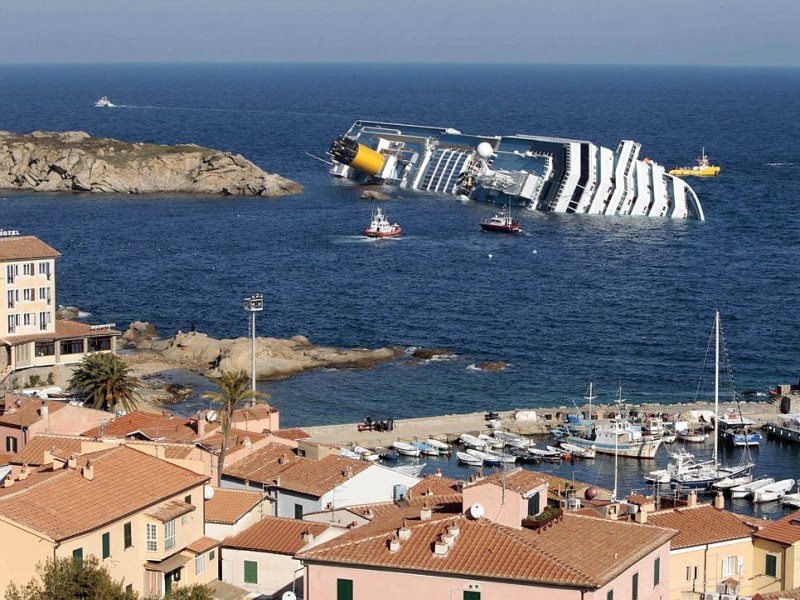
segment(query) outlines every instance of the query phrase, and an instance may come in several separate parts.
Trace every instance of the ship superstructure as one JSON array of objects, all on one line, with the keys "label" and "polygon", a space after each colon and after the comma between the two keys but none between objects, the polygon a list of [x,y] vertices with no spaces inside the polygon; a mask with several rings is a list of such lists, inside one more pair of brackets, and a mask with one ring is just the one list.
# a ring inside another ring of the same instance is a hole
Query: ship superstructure
[{"label": "ship superstructure", "polygon": [[624,139],[614,151],[586,141],[529,135],[495,136],[468,135],[454,129],[365,121],[359,120],[342,136],[334,141],[329,153],[334,162],[331,171],[333,175],[367,183],[381,183],[415,191],[460,196],[475,200],[505,205],[512,204],[534,210],[568,213],[645,216],[704,220],[703,211],[695,192],[681,179],[668,174],[662,166],[647,158],[639,158],[641,144]]}]

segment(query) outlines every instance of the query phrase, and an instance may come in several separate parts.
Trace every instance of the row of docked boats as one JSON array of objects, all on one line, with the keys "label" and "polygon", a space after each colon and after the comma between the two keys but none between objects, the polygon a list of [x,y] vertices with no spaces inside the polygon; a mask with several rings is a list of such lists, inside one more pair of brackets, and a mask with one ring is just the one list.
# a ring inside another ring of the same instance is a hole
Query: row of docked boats
[{"label": "row of docked boats", "polygon": [[538,463],[542,461],[558,462],[578,458],[594,458],[596,454],[596,449],[592,447],[582,447],[562,442],[558,447],[548,445],[544,449],[538,448],[532,440],[509,432],[497,430],[491,435],[480,435],[462,434],[459,439],[466,449],[462,452],[457,452],[456,455],[460,463],[470,466],[497,465],[518,462],[529,462]]}]

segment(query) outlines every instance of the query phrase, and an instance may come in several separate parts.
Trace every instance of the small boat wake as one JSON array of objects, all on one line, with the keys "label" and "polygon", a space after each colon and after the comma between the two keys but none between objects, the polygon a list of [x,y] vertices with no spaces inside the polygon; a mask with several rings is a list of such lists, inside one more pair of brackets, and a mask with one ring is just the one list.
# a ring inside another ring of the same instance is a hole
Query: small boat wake
[{"label": "small boat wake", "polygon": [[779,167],[794,166],[798,163],[792,162],[772,162],[768,163],[765,163],[765,166],[774,167]]}]

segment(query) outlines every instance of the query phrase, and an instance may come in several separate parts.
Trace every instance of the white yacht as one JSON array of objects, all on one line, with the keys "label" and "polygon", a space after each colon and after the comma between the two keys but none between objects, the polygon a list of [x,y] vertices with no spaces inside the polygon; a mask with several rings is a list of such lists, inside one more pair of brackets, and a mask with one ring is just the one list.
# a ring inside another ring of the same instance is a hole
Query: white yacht
[{"label": "white yacht", "polygon": [[103,96],[97,100],[94,105],[96,107],[116,107],[116,105],[110,101],[108,97],[107,96]]}]

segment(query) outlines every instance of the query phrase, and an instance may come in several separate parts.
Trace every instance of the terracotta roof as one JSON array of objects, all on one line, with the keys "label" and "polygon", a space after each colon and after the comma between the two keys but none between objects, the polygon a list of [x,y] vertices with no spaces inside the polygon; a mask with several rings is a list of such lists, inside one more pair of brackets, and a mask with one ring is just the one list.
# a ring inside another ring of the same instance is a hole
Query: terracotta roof
[{"label": "terracotta roof", "polygon": [[0,452],[0,465],[5,465],[11,462],[14,458],[18,456],[18,454],[2,452]]},{"label": "terracotta roof", "polygon": [[271,433],[276,437],[292,440],[296,440],[308,438],[311,436],[307,432],[302,429],[298,428],[291,428],[287,429],[280,429]]},{"label": "terracotta roof", "polygon": [[223,547],[291,555],[296,553],[308,543],[304,538],[304,534],[309,533],[315,537],[319,536],[328,529],[328,525],[294,519],[275,517],[265,517],[237,535],[226,539],[223,543]]},{"label": "terracotta roof", "polygon": [[35,236],[20,236],[18,237],[0,237],[0,261],[9,261],[27,259],[58,258],[61,254]]},{"label": "terracotta roof", "polygon": [[525,470],[519,467],[512,471],[499,471],[467,484],[466,487],[470,487],[490,484],[509,489],[523,495],[548,483],[548,479],[544,477],[539,473]]},{"label": "terracotta roof", "polygon": [[769,524],[757,532],[752,536],[788,546],[792,545],[800,541],[800,512],[795,512]]},{"label": "terracotta roof", "polygon": [[194,505],[178,500],[171,500],[152,509],[145,513],[148,516],[165,523],[196,510]]},{"label": "terracotta roof", "polygon": [[47,341],[83,337],[96,337],[112,335],[119,336],[122,332],[110,328],[98,329],[93,329],[91,324],[68,320],[59,319],[55,321],[55,332],[48,332],[14,336],[8,336],[4,338],[7,343],[15,344],[33,340]]},{"label": "terracotta roof", "polygon": [[[563,520],[537,533],[526,529],[515,529],[485,519],[469,520],[462,515],[427,520],[405,519],[405,525],[411,532],[407,540],[399,540],[400,548],[394,552],[389,551],[388,541],[397,534],[397,521],[390,519],[378,519],[319,546],[300,552],[297,557],[304,561],[367,566],[377,568],[412,570],[416,572],[445,573],[463,576],[499,578],[518,581],[596,588],[603,586],[636,562],[669,541],[677,532],[655,527],[565,514]],[[434,546],[438,537],[445,533],[448,525],[458,527],[459,532],[445,555],[435,555]]]},{"label": "terracotta roof", "polygon": [[278,474],[289,466],[305,459],[298,457],[284,444],[272,443],[241,459],[232,465],[225,464],[224,475],[230,477],[261,484],[272,484]]},{"label": "terracotta roof", "polygon": [[[8,411],[0,415],[0,424],[12,427],[29,427],[42,419],[40,412],[42,401],[39,397],[24,403],[20,408]],[[65,403],[51,400],[47,400],[48,412],[53,413],[65,407]]]},{"label": "terracotta roof", "polygon": [[205,522],[230,525],[234,524],[256,506],[264,498],[260,492],[219,488],[214,488],[214,496],[209,500],[205,500]]},{"label": "terracotta roof", "polygon": [[[603,490],[603,488],[586,483],[552,475],[542,472],[536,473],[543,478],[548,484],[548,500],[557,500],[574,495],[583,499],[585,491],[589,488],[594,488],[599,490]],[[606,494],[610,497],[611,493],[608,489]]]},{"label": "terracotta roof", "polygon": [[[254,443],[265,439],[270,436],[266,434],[256,432],[246,431],[231,427],[228,440],[228,450],[231,452],[239,448],[246,447]],[[221,449],[223,437],[219,427],[215,432],[203,438],[198,443],[204,447],[214,451]]]},{"label": "terracotta roof", "polygon": [[449,496],[458,493],[458,480],[443,476],[432,475],[428,475],[409,490],[412,498],[420,496],[440,496],[444,495]]},{"label": "terracotta roof", "polygon": [[91,480],[85,478],[80,469],[64,469],[51,473],[40,482],[18,492],[16,486],[8,489],[11,493],[0,498],[0,518],[8,519],[39,532],[55,540],[63,540],[96,529],[137,511],[145,510],[169,498],[208,481],[209,477],[197,474],[124,445],[107,450],[83,456],[80,462],[84,464],[91,457],[94,476]]},{"label": "terracotta roof", "polygon": [[68,457],[71,454],[81,455],[82,445],[86,440],[79,437],[68,437],[40,434],[31,439],[21,451],[14,457],[13,462],[17,464],[26,464],[34,466],[40,466],[45,464],[45,453],[48,452],[56,456],[64,456]]},{"label": "terracotta roof", "polygon": [[245,407],[235,410],[232,415],[231,421],[232,423],[245,422],[253,420],[257,421],[267,419],[278,410],[270,406],[267,404],[261,403],[251,407]]},{"label": "terracotta roof", "polygon": [[280,488],[308,495],[319,497],[332,490],[354,476],[371,467],[380,468],[363,461],[350,459],[335,455],[330,455],[318,460],[302,459],[280,472]]},{"label": "terracotta roof", "polygon": [[137,410],[116,418],[105,424],[86,431],[82,435],[86,437],[99,438],[126,438],[130,436],[142,439],[188,444],[196,442],[200,439],[195,429],[193,420],[167,413],[157,414]]},{"label": "terracotta roof", "polygon": [[724,510],[717,509],[710,505],[705,504],[691,508],[679,508],[666,511],[652,513],[647,515],[647,523],[658,526],[678,530],[678,534],[672,541],[672,549],[677,549],[750,537],[753,532],[752,528],[732,513]]},{"label": "terracotta roof", "polygon": [[800,587],[789,590],[785,590],[767,593],[759,593],[752,596],[753,600],[800,600]]},{"label": "terracotta roof", "polygon": [[197,554],[201,554],[220,545],[221,542],[211,537],[203,536],[186,546],[186,549]]}]

